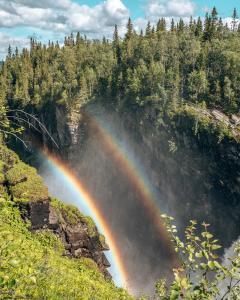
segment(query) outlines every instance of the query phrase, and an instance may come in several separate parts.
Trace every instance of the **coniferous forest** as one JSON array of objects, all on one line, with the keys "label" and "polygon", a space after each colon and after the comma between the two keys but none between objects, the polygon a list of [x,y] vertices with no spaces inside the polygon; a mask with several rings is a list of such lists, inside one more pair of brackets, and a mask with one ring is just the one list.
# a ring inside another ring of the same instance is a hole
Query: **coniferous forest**
[{"label": "coniferous forest", "polygon": [[170,111],[185,103],[196,105],[204,105],[209,108],[219,108],[227,114],[233,114],[239,111],[240,87],[239,68],[240,63],[239,52],[240,28],[237,24],[237,11],[234,10],[231,24],[223,24],[222,19],[218,17],[217,9],[214,7],[211,14],[206,14],[205,19],[191,19],[186,25],[182,19],[177,22],[172,20],[170,28],[167,28],[166,21],[163,17],[158,21],[157,26],[153,26],[149,23],[144,31],[136,33],[130,18],[128,22],[126,34],[123,38],[119,37],[117,25],[113,34],[113,40],[90,40],[80,34],[67,36],[63,47],[57,42],[50,42],[46,45],[32,38],[30,42],[30,50],[24,48],[20,53],[18,49],[13,49],[9,46],[7,57],[2,66],[1,75],[1,101],[13,101],[23,107],[31,105],[41,108],[46,102],[60,104],[70,107],[84,103],[99,96],[119,108],[134,109],[148,102],[155,103],[162,112]]}]

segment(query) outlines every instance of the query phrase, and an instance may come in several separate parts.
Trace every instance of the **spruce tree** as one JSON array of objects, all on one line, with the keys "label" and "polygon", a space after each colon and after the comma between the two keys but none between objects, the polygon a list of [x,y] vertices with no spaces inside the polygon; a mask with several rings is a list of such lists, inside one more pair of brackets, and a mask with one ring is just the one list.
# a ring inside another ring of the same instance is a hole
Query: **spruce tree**
[{"label": "spruce tree", "polygon": [[121,62],[121,53],[120,42],[118,30],[118,26],[116,24],[115,27],[113,37],[113,47],[117,60],[119,66]]},{"label": "spruce tree", "polygon": [[210,33],[210,39],[215,38],[217,29],[218,17],[218,13],[216,7],[214,6],[212,10],[211,16],[210,20],[211,18]]},{"label": "spruce tree", "polygon": [[133,34],[133,24],[131,20],[131,18],[128,19],[127,27],[127,31],[125,37],[126,40],[130,40],[132,38]]},{"label": "spruce tree", "polygon": [[202,35],[203,27],[202,21],[200,17],[199,16],[196,24],[195,33],[195,34],[198,38],[199,37]]},{"label": "spruce tree", "polygon": [[148,38],[151,34],[151,23],[149,22],[148,21],[145,33],[145,34]]},{"label": "spruce tree", "polygon": [[157,24],[157,30],[155,31],[159,32],[163,32],[166,31],[166,22],[165,18],[161,18],[161,20],[160,18]]},{"label": "spruce tree", "polygon": [[208,13],[206,13],[204,23],[204,40],[210,40],[211,30],[211,19]]},{"label": "spruce tree", "polygon": [[173,18],[172,17],[171,22],[170,31],[173,32],[175,31],[175,22]]},{"label": "spruce tree", "polygon": [[178,31],[179,33],[183,33],[184,32],[184,28],[185,26],[184,22],[182,18],[180,18],[178,25]]},{"label": "spruce tree", "polygon": [[238,17],[237,10],[235,7],[233,12],[232,19],[232,30],[235,32],[237,29],[237,21]]}]

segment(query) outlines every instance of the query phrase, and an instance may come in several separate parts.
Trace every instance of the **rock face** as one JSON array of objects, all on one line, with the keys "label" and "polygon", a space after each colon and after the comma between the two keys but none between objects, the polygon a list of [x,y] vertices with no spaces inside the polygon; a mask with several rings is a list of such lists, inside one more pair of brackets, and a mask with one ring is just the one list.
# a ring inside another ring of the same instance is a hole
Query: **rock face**
[{"label": "rock face", "polygon": [[65,249],[65,255],[74,258],[89,258],[96,262],[99,269],[104,275],[106,279],[111,279],[111,276],[107,270],[111,266],[104,253],[104,251],[110,250],[106,244],[103,237],[98,232],[95,226],[91,229],[91,233],[89,233],[89,225],[80,214],[76,214],[76,218],[73,222],[69,221],[66,211],[72,209],[72,207],[65,206],[59,202],[59,207],[56,207],[56,199],[54,207],[51,203],[51,200],[47,201],[25,203],[22,207],[25,211],[29,212],[24,216],[31,221],[31,231],[51,229],[61,240]]},{"label": "rock face", "polygon": [[0,165],[1,169],[0,186],[0,197],[5,198],[10,198],[19,208],[23,218],[31,223],[31,231],[44,230],[50,229],[59,237],[63,244],[65,249],[64,255],[74,258],[88,258],[94,261],[100,270],[104,275],[106,279],[112,279],[107,269],[111,266],[103,252],[109,249],[105,242],[104,237],[100,235],[96,227],[91,219],[82,215],[75,207],[65,205],[61,202],[49,196],[47,188],[38,174],[35,169],[20,161],[16,154],[4,146],[0,145]]},{"label": "rock face", "polygon": [[[145,188],[156,194],[155,202],[160,210],[174,217],[181,233],[191,218],[200,222],[205,221],[211,224],[211,230],[226,248],[239,236],[240,210],[240,143],[228,136],[221,138],[207,126],[200,128],[198,118],[202,117],[212,121],[214,125],[220,122],[225,126],[230,127],[234,134],[239,134],[238,121],[238,116],[227,117],[223,113],[216,111],[200,110],[196,112],[197,118],[193,119],[186,115],[177,115],[173,118],[161,117],[156,108],[146,106],[132,111],[117,113],[95,103],[90,107],[86,107],[81,110],[70,113],[63,109],[57,112],[55,117],[57,130],[51,133],[58,142],[63,156],[71,165],[73,169],[79,176],[98,203],[115,237],[125,263],[128,267],[129,276],[132,280],[131,284],[135,287],[144,287],[153,291],[153,285],[159,278],[166,277],[172,261],[167,244],[156,229],[148,212],[142,201],[142,195],[131,176],[126,171],[125,162],[115,151],[116,147],[129,146],[124,148],[126,156],[129,147],[132,152],[129,160],[137,158],[137,167],[144,170],[143,174],[135,174],[135,178],[144,180]],[[96,244],[92,238],[84,239],[84,243],[75,240],[76,224],[69,229],[61,225],[57,225],[56,217],[52,216],[56,232],[62,236],[69,256],[89,255],[88,249],[92,249],[92,243]],[[109,263],[95,250],[93,258],[101,268]],[[103,125],[102,132],[107,129],[107,140],[96,128],[97,120],[101,120]],[[111,136],[112,131],[117,142],[117,146]],[[78,232],[84,237],[84,228]]]},{"label": "rock face", "polygon": [[[185,116],[176,116],[174,120],[169,118],[164,120],[165,124],[160,126],[156,126],[158,114],[154,108],[145,108],[141,114],[124,113],[119,120],[115,119],[114,115],[106,120],[110,125],[117,128],[117,134],[120,140],[126,132],[130,137],[133,150],[140,159],[151,181],[164,199],[164,203],[160,203],[162,208],[177,219],[180,227],[186,225],[190,217],[210,221],[219,238],[224,231],[224,243],[227,247],[240,233],[236,226],[240,221],[240,143],[233,138],[226,137],[222,139],[206,128],[197,130],[198,124],[190,118]],[[86,117],[86,108],[81,111],[75,113],[75,118],[67,117],[73,121],[67,125],[71,138],[65,146],[64,153],[70,161],[74,158],[74,164],[82,165],[82,157],[86,158],[85,154],[90,135],[92,139],[99,139],[91,129],[91,120]],[[220,122],[231,130],[234,136],[239,137],[239,116],[234,115],[229,117],[220,111],[199,109],[196,114],[204,116],[216,123]],[[113,113],[101,108],[100,110],[96,109],[93,113],[104,120]],[[222,219],[227,220],[228,226],[223,223]],[[57,133],[63,135],[63,131]],[[78,159],[76,164],[76,156]]]}]

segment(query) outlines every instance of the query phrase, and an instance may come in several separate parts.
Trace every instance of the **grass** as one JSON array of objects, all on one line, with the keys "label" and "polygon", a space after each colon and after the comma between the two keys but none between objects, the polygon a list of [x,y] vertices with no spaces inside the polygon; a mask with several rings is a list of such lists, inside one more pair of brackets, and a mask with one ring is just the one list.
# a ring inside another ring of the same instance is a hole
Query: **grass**
[{"label": "grass", "polygon": [[21,218],[19,210],[15,207],[13,203],[7,201],[0,204],[0,250],[1,254],[0,277],[0,293],[4,299],[53,299],[77,299],[81,300],[93,299],[97,300],[104,299],[132,299],[125,290],[115,287],[113,283],[105,281],[104,276],[96,269],[96,264],[88,259],[71,259],[62,256],[62,249],[61,244],[57,237],[49,231],[35,233],[31,233],[28,229],[28,225]]},{"label": "grass", "polygon": [[[117,288],[112,282],[106,281],[104,277],[93,260],[85,258],[78,259],[74,259],[63,256],[64,252],[64,246],[58,237],[51,231],[47,229],[34,232],[30,232],[30,222],[22,219],[20,210],[20,206],[16,205],[20,202],[32,202],[37,201],[50,200],[47,189],[41,178],[37,173],[35,169],[20,161],[18,157],[15,153],[4,146],[0,145],[0,262],[0,299],[40,299],[53,300],[58,299],[85,300],[132,299],[125,290]],[[56,199],[51,199],[51,204],[59,214],[60,221],[73,225],[80,222],[85,223],[90,236],[98,236],[98,232],[92,219],[83,215],[76,207],[70,205],[66,205]]]}]

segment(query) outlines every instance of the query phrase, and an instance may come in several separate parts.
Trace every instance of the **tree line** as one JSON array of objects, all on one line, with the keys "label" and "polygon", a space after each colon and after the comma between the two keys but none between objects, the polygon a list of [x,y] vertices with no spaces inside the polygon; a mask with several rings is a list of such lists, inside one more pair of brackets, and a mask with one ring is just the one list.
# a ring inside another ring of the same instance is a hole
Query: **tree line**
[{"label": "tree line", "polygon": [[30,41],[30,49],[14,50],[9,46],[8,53],[2,65],[0,73],[0,101],[13,103],[22,107],[31,106],[40,108],[47,103],[51,105],[64,105],[68,108],[80,106],[89,101],[95,99],[104,101],[108,104],[127,109],[132,109],[149,104],[154,104],[161,111],[173,110],[183,103],[203,104],[209,107],[216,107],[228,114],[238,113],[240,104],[240,58],[238,46],[240,42],[240,26],[238,22],[238,14],[235,8],[233,12],[231,24],[224,24],[219,15],[215,6],[211,13],[207,13],[204,19],[200,18],[191,18],[187,24],[181,17],[178,21],[172,19],[169,29],[165,18],[160,18],[156,26],[152,26],[149,21],[145,29],[138,33],[135,30],[131,19],[128,20],[126,33],[124,37],[120,38],[117,25],[113,35],[113,39],[91,40],[79,33],[67,36],[64,41],[64,45],[60,46],[59,42],[50,42],[46,46],[32,37]]}]

